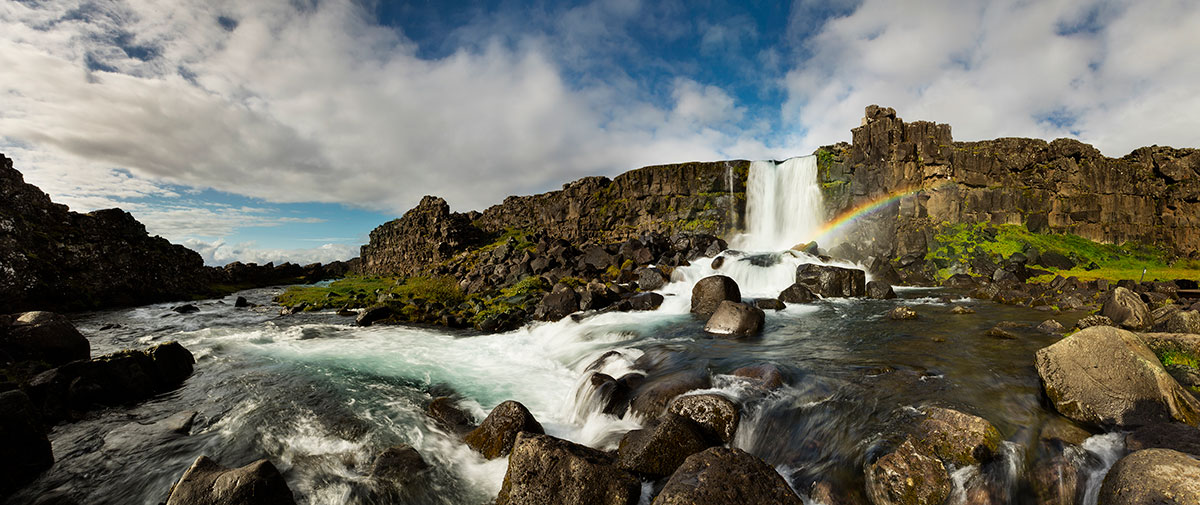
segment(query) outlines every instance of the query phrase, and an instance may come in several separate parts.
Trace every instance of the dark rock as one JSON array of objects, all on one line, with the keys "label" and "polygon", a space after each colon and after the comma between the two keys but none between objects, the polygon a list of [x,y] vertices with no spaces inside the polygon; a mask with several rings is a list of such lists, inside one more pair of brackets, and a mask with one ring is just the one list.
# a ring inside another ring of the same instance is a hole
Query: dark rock
[{"label": "dark rock", "polygon": [[198,313],[201,310],[193,304],[186,304],[178,306],[171,308],[172,311],[182,314]]},{"label": "dark rock", "polygon": [[943,286],[956,289],[973,289],[978,287],[978,282],[970,275],[961,273],[952,275],[943,282]]},{"label": "dark rock", "polygon": [[796,283],[808,287],[814,294],[824,297],[863,297],[866,293],[865,271],[810,263],[798,266],[796,273]]},{"label": "dark rock", "polygon": [[1038,505],[1075,505],[1080,488],[1080,469],[1073,460],[1061,453],[1037,460],[1030,471],[1029,480]]},{"label": "dark rock", "polygon": [[740,408],[731,400],[719,394],[694,395],[680,396],[671,401],[666,409],[668,413],[684,417],[696,423],[707,437],[725,443],[731,443],[740,422]]},{"label": "dark rock", "polygon": [[691,312],[706,318],[711,316],[715,313],[722,301],[741,302],[740,290],[735,281],[727,276],[715,275],[699,280],[693,288],[691,302]]},{"label": "dark rock", "polygon": [[763,310],[748,304],[726,300],[721,302],[717,309],[706,323],[704,330],[709,333],[735,338],[753,336],[761,332],[765,319]]},{"label": "dark rock", "polygon": [[635,373],[628,374],[618,379],[599,372],[594,372],[589,380],[596,395],[604,403],[601,412],[620,417],[625,413],[632,398],[633,389],[644,380],[644,375]]},{"label": "dark rock", "polygon": [[401,487],[411,485],[429,466],[418,452],[414,448],[405,445],[388,448],[376,456],[373,462],[370,475],[374,478]]},{"label": "dark rock", "polygon": [[1003,440],[998,431],[991,423],[982,418],[954,410],[937,407],[927,407],[925,411],[926,417],[918,424],[915,437],[918,442],[929,448],[942,460],[960,467],[983,463],[994,458]]},{"label": "dark rock", "polygon": [[866,470],[866,490],[871,502],[876,505],[939,505],[945,502],[950,493],[951,487],[950,477],[943,463],[937,457],[921,452],[912,439],[907,439],[894,450],[886,454],[873,463],[868,464]]},{"label": "dark rock", "polygon": [[641,484],[636,477],[614,466],[611,456],[591,448],[545,435],[522,433],[515,442],[501,490],[496,498],[496,505],[536,505],[551,504],[574,505],[636,505],[640,496]]},{"label": "dark rock", "polygon": [[892,299],[897,297],[891,285],[878,281],[871,281],[866,284],[866,294],[868,298],[877,299]]},{"label": "dark rock", "polygon": [[234,307],[238,308],[244,308],[252,306],[245,297],[238,296],[235,301]]},{"label": "dark rock", "polygon": [[367,309],[362,312],[356,317],[355,324],[362,327],[370,326],[379,321],[381,321],[391,317],[392,313],[391,309],[386,306],[379,306]]},{"label": "dark rock", "polygon": [[198,414],[196,411],[181,411],[161,421],[166,429],[173,433],[178,434],[185,435],[189,433],[193,425]]},{"label": "dark rock", "polygon": [[669,280],[668,276],[657,267],[646,267],[638,269],[635,273],[638,275],[638,284],[639,288],[645,291],[653,291],[662,288]]},{"label": "dark rock", "polygon": [[763,363],[765,364],[753,365],[739,368],[733,371],[731,375],[752,379],[758,382],[766,389],[776,389],[782,386],[786,382],[782,373],[775,365]]},{"label": "dark rock", "polygon": [[634,412],[646,418],[654,418],[664,412],[670,401],[676,397],[693,390],[710,388],[712,384],[710,376],[705,370],[685,370],[661,377],[647,383],[636,391],[631,407]]},{"label": "dark rock", "polygon": [[1184,364],[1173,364],[1164,366],[1167,371],[1181,386],[1187,388],[1195,397],[1200,390],[1200,370]]},{"label": "dark rock", "polygon": [[719,270],[723,265],[725,261],[725,256],[717,256],[711,261],[710,268],[714,270]]},{"label": "dark rock", "polygon": [[509,400],[500,404],[491,412],[480,426],[466,435],[463,441],[469,446],[489,459],[493,459],[509,454],[519,433],[526,432],[536,434],[544,434],[544,429],[524,406],[518,402]]},{"label": "dark rock", "polygon": [[1037,264],[1046,267],[1053,268],[1064,271],[1069,270],[1075,267],[1076,263],[1060,253],[1053,251],[1047,251],[1042,253]]},{"label": "dark rock", "polygon": [[617,463],[618,467],[655,479],[670,476],[681,465],[687,457],[716,445],[716,440],[708,437],[694,421],[671,413],[666,413],[658,419],[657,424],[650,428],[630,431],[621,441],[617,453]]},{"label": "dark rock", "polygon": [[1193,310],[1176,310],[1166,317],[1164,321],[1155,325],[1154,330],[1159,332],[1176,333],[1200,334],[1200,312]]},{"label": "dark rock", "polygon": [[1132,452],[1145,449],[1158,448],[1169,449],[1190,454],[1194,457],[1200,457],[1200,430],[1195,427],[1180,423],[1160,423],[1146,425],[1126,435],[1125,439],[1126,449]]},{"label": "dark rock", "polygon": [[295,505],[295,500],[283,477],[273,464],[263,458],[243,467],[231,469],[223,467],[205,456],[200,456],[171,489],[165,505]]},{"label": "dark rock", "polygon": [[195,361],[194,357],[189,351],[176,341],[170,341],[147,349],[145,353],[149,355],[157,372],[156,377],[163,384],[158,390],[165,390],[182,382],[192,374]]},{"label": "dark rock", "polygon": [[661,294],[653,292],[635,294],[624,302],[628,304],[628,310],[641,311],[656,310],[664,302],[665,298]]},{"label": "dark rock", "polygon": [[778,299],[772,298],[756,299],[754,306],[762,310],[782,310],[787,307],[783,302]]},{"label": "dark rock", "polygon": [[18,315],[8,324],[4,324],[5,320],[0,319],[0,350],[16,361],[24,361],[28,360],[43,361],[52,365],[60,365],[72,361],[89,359],[90,353],[90,345],[88,341],[65,316],[48,312],[27,312]]},{"label": "dark rock", "polygon": [[360,272],[371,275],[416,275],[422,273],[427,266],[447,261],[470,247],[482,244],[487,238],[487,234],[475,226],[468,214],[450,213],[450,207],[443,199],[425,195],[417,206],[407,212],[400,218],[381,225],[371,232],[369,242],[362,247]]},{"label": "dark rock", "polygon": [[986,331],[985,335],[989,337],[1007,340],[1015,340],[1019,338],[1016,334],[1001,326],[998,325]]},{"label": "dark rock", "polygon": [[711,505],[734,504],[783,504],[800,505],[802,501],[790,488],[785,480],[771,467],[759,459],[739,449],[719,447],[714,447],[688,457],[680,468],[674,473],[654,500],[652,505]]},{"label": "dark rock", "polygon": [[780,293],[779,298],[781,301],[789,304],[810,303],[816,299],[814,293],[806,286],[799,284],[794,284]]},{"label": "dark rock", "polygon": [[459,408],[451,397],[439,397],[432,400],[426,409],[427,415],[436,422],[438,426],[450,433],[458,435],[464,435],[475,429],[473,419]]},{"label": "dark rock", "polygon": [[860,490],[849,488],[835,486],[827,481],[818,481],[813,483],[809,493],[810,502],[823,505],[867,505],[867,499],[862,495]]},{"label": "dark rock", "polygon": [[899,306],[888,312],[888,318],[892,320],[914,320],[919,318],[918,313],[912,309],[904,306]]},{"label": "dark rock", "polygon": [[1122,328],[1136,330],[1148,328],[1151,324],[1150,310],[1137,294],[1125,288],[1119,287],[1111,292],[1105,300],[1100,314],[1107,317]]},{"label": "dark rock", "polygon": [[0,393],[0,447],[3,447],[3,457],[0,457],[0,497],[4,497],[33,480],[42,472],[51,467],[54,462],[51,446],[40,420],[40,415],[26,394],[19,390],[11,390]]},{"label": "dark rock", "polygon": [[534,312],[534,318],[538,320],[547,321],[556,321],[565,317],[579,310],[580,305],[579,300],[579,295],[574,291],[570,289],[557,289],[550,293],[546,294],[538,304]]},{"label": "dark rock", "polygon": [[1097,502],[1106,505],[1180,505],[1200,503],[1200,461],[1179,452],[1166,449],[1146,449],[1129,454],[1116,462],[1104,478]]}]

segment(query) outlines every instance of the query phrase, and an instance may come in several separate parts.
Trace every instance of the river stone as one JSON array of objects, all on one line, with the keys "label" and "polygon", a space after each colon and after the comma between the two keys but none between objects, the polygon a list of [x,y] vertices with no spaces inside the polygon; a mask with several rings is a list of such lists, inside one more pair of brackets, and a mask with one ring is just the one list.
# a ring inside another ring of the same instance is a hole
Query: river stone
[{"label": "river stone", "polygon": [[861,495],[861,490],[853,488],[838,487],[827,481],[818,481],[813,483],[809,493],[809,503],[813,503],[823,505],[866,505],[867,502],[865,497]]},{"label": "river stone", "polygon": [[43,361],[52,365],[59,365],[73,361],[89,359],[90,353],[90,345],[86,337],[80,334],[68,318],[59,314],[48,312],[26,312],[20,314],[7,325],[0,325],[0,350],[15,361],[23,361],[30,360]]},{"label": "river stone", "polygon": [[533,317],[538,320],[545,321],[557,321],[579,310],[580,304],[580,297],[573,289],[557,289],[550,293],[546,294],[538,304],[534,312]]},{"label": "river stone", "polygon": [[1127,450],[1132,451],[1154,448],[1170,449],[1190,454],[1196,457],[1200,457],[1200,429],[1180,423],[1158,423],[1144,426],[1126,435],[1125,441]]},{"label": "river stone", "polygon": [[940,458],[959,467],[978,464],[990,460],[995,457],[1002,439],[997,429],[989,422],[982,418],[954,410],[937,407],[929,407],[925,409],[926,416],[917,427],[916,438],[922,444],[930,448]]},{"label": "river stone", "polygon": [[1011,332],[1005,327],[1001,325],[998,325],[986,331],[985,336],[1006,340],[1015,340],[1019,338],[1017,335]]},{"label": "river stone", "polygon": [[150,348],[145,351],[150,357],[158,372],[158,377],[164,385],[158,389],[164,390],[170,387],[181,383],[192,374],[195,361],[194,357],[189,351],[176,341],[170,341]]},{"label": "river stone", "polygon": [[1170,333],[1193,334],[1200,334],[1200,312],[1193,310],[1181,310],[1173,313],[1160,325],[1156,325],[1155,330]]},{"label": "river stone", "polygon": [[760,309],[764,310],[782,310],[787,307],[783,302],[775,298],[764,298],[755,300],[755,306]]},{"label": "river stone", "polygon": [[234,308],[247,308],[252,306],[250,302],[246,298],[242,296],[238,296],[235,301]]},{"label": "river stone", "polygon": [[619,417],[623,416],[629,406],[633,389],[643,381],[645,376],[638,373],[627,374],[619,379],[615,379],[609,375],[593,371],[590,381],[596,395],[603,403],[601,412]]},{"label": "river stone", "polygon": [[718,335],[736,338],[752,336],[761,332],[765,319],[765,314],[763,310],[748,304],[726,300],[721,302],[717,309],[708,320],[704,328],[706,332]]},{"label": "river stone", "polygon": [[645,267],[637,270],[638,280],[638,286],[641,290],[648,291],[653,291],[661,288],[666,285],[669,279],[667,275],[662,270],[657,267]]},{"label": "river stone", "polygon": [[1154,354],[1136,334],[1111,327],[1090,327],[1036,352],[1035,364],[1049,398],[1060,413],[1074,420],[1106,427],[1112,426],[1129,427],[1175,420],[1195,426],[1200,422],[1200,402],[1185,390],[1167,373]]},{"label": "river stone", "polygon": [[294,505],[295,501],[292,493],[284,479],[275,466],[266,459],[259,460],[239,468],[226,468],[205,456],[200,456],[172,487],[165,505]]},{"label": "river stone", "polygon": [[706,389],[712,386],[711,378],[705,370],[695,369],[672,373],[666,376],[656,378],[642,387],[637,391],[631,404],[632,411],[646,418],[657,418],[674,398],[690,391],[701,389]]},{"label": "river stone", "polygon": [[1038,505],[1075,505],[1079,489],[1079,470],[1075,463],[1061,452],[1053,456],[1037,460],[1030,471],[1029,480]]},{"label": "river stone", "polygon": [[1100,314],[1107,317],[1120,327],[1133,330],[1139,330],[1149,327],[1152,321],[1149,308],[1136,293],[1122,287],[1118,287],[1109,293],[1103,304]]},{"label": "river stone", "polygon": [[26,394],[20,390],[10,390],[0,394],[0,445],[4,454],[0,459],[0,498],[35,479],[38,474],[51,467],[54,462],[51,445],[47,437],[45,430],[39,421],[40,415]]},{"label": "river stone", "polygon": [[509,454],[518,435],[522,432],[527,432],[537,434],[544,434],[544,429],[527,409],[521,403],[510,400],[497,405],[479,427],[473,430],[465,436],[464,441],[470,447],[483,455],[488,459],[494,459]]},{"label": "river stone", "polygon": [[1048,334],[1062,334],[1065,330],[1063,325],[1057,321],[1052,319],[1048,319],[1037,326],[1037,330],[1041,331]]},{"label": "river stone", "polygon": [[545,435],[522,433],[517,438],[510,457],[507,471],[495,505],[636,505],[640,496],[641,482],[631,474],[616,467],[611,456],[595,449]]},{"label": "river stone", "polygon": [[908,307],[900,306],[889,311],[887,315],[890,320],[914,320],[920,318],[916,311]]},{"label": "river stone", "polygon": [[1143,333],[1139,335],[1149,348],[1157,354],[1162,354],[1168,352],[1174,352],[1192,356],[1200,357],[1200,334],[1162,333]]},{"label": "river stone", "polygon": [[1116,326],[1111,319],[1105,316],[1097,314],[1093,314],[1078,320],[1075,327],[1082,330],[1088,328],[1096,326]]},{"label": "river stone", "polygon": [[801,284],[793,284],[780,293],[778,298],[783,302],[790,304],[807,303],[814,301],[817,298],[809,288]]},{"label": "river stone", "polygon": [[460,409],[452,397],[438,397],[431,401],[426,410],[427,415],[436,422],[439,427],[453,434],[464,435],[475,429],[474,423],[470,416]]},{"label": "river stone", "polygon": [[741,302],[740,288],[732,278],[721,275],[715,275],[699,280],[692,289],[691,312],[706,318],[711,316],[716,312],[722,301]]},{"label": "river stone", "polygon": [[198,313],[201,310],[193,304],[185,304],[179,306],[173,307],[171,310],[177,313],[182,314]]},{"label": "river stone", "polygon": [[796,272],[796,283],[806,286],[815,294],[824,297],[863,297],[866,293],[865,271],[826,265],[809,263],[798,266]]},{"label": "river stone", "polygon": [[801,505],[802,501],[790,488],[785,480],[770,466],[756,457],[736,448],[714,447],[688,457],[682,466],[668,480],[659,494],[653,501],[652,505],[701,505],[756,504]]},{"label": "river stone", "polygon": [[430,468],[421,455],[412,447],[405,445],[388,448],[381,452],[372,463],[371,477],[402,487],[408,486],[425,470]]},{"label": "river stone", "polygon": [[378,306],[363,310],[356,318],[355,325],[363,327],[368,327],[379,321],[386,319],[392,315],[392,312],[390,308],[386,306]]},{"label": "river stone", "polygon": [[975,313],[975,310],[965,306],[957,305],[952,308],[950,312],[953,314],[960,315],[971,314]]},{"label": "river stone", "polygon": [[733,371],[732,375],[751,379],[757,382],[763,387],[767,389],[777,389],[781,387],[785,381],[782,373],[777,366],[767,363],[742,367]]},{"label": "river stone", "polygon": [[1194,505],[1200,503],[1200,461],[1180,452],[1167,449],[1146,449],[1131,453],[1116,462],[1105,477],[1101,486],[1097,503],[1105,505]]},{"label": "river stone", "polygon": [[656,425],[650,428],[630,431],[621,440],[617,453],[617,465],[621,468],[656,479],[670,476],[684,461],[687,457],[715,445],[716,439],[708,437],[704,429],[690,419],[669,412],[659,418]]},{"label": "river stone", "polygon": [[719,394],[700,394],[681,396],[676,398],[668,404],[667,412],[687,418],[699,425],[707,436],[726,443],[732,442],[740,421],[740,408],[731,400]]},{"label": "river stone", "polygon": [[892,299],[897,297],[891,285],[887,283],[879,281],[871,281],[866,284],[866,293],[868,298],[877,299]]},{"label": "river stone", "polygon": [[942,505],[952,491],[950,477],[942,461],[932,455],[921,452],[910,437],[892,451],[866,467],[866,488],[868,496],[874,505]]}]

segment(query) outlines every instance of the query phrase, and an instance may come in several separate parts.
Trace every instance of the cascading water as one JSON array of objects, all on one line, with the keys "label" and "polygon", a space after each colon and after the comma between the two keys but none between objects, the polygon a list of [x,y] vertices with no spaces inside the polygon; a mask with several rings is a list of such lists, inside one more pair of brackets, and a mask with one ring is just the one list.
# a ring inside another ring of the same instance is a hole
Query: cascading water
[{"label": "cascading water", "polygon": [[780,163],[769,161],[754,161],[750,166],[746,190],[746,232],[733,239],[732,247],[748,251],[781,251],[813,239],[823,223],[823,197],[817,180],[817,165],[815,156],[803,156],[789,159]]}]

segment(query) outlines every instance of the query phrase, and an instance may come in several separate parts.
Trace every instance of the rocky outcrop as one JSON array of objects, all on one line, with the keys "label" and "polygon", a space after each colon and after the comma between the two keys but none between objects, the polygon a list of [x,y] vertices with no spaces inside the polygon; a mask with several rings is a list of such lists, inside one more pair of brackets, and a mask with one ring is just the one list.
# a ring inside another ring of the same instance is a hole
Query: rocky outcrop
[{"label": "rocky outcrop", "polygon": [[1179,452],[1166,449],[1147,449],[1134,452],[1117,461],[1104,478],[1097,502],[1107,505],[1180,505],[1200,503],[1200,461]]},{"label": "rocky outcrop", "polygon": [[200,456],[171,489],[165,505],[295,505],[295,500],[283,477],[275,466],[268,460],[259,460],[239,468],[226,468],[205,456]]},{"label": "rocky outcrop", "polygon": [[544,429],[527,409],[521,403],[511,400],[502,403],[495,407],[480,426],[466,435],[464,439],[467,445],[489,459],[493,459],[509,454],[518,435],[522,433],[543,434]]},{"label": "rocky outcrop", "polygon": [[90,345],[88,341],[65,316],[49,312],[28,312],[26,313],[0,316],[0,351],[7,355],[9,360],[18,361],[40,361],[54,366],[77,360],[87,360],[90,356]]},{"label": "rocky outcrop", "polygon": [[688,457],[683,464],[669,479],[658,496],[652,501],[653,505],[707,505],[765,503],[785,505],[799,505],[803,502],[790,488],[785,480],[770,466],[761,460],[739,449],[734,448],[714,447]]},{"label": "rocky outcrop", "polygon": [[641,488],[639,480],[631,474],[616,467],[611,456],[595,449],[545,435],[521,433],[515,442],[501,489],[495,501],[496,505],[536,505],[547,504],[578,505],[635,505],[638,501]]},{"label": "rocky outcrop", "polygon": [[422,271],[429,266],[448,260],[472,245],[476,245],[486,237],[486,233],[472,223],[473,216],[459,213],[451,213],[449,205],[443,199],[426,195],[419,204],[400,218],[381,225],[371,232],[369,243],[361,247],[361,271],[366,274],[383,275],[412,275]]},{"label": "rocky outcrop", "polygon": [[866,287],[865,272],[861,270],[809,263],[798,266],[796,272],[796,283],[806,287],[813,293],[822,297],[861,297],[866,295]]}]

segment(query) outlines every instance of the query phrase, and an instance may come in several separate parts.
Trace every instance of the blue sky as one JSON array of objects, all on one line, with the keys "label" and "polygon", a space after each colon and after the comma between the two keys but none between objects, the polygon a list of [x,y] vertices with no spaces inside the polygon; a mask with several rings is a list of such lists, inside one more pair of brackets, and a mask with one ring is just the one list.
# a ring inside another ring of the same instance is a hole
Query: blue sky
[{"label": "blue sky", "polygon": [[199,0],[29,0],[0,3],[0,148],[32,182],[77,211],[118,206],[130,211],[156,233],[200,251],[212,265],[233,261],[326,261],[354,256],[372,228],[403,213],[427,193],[445,197],[456,210],[482,209],[510,195],[548,191],[585,175],[613,175],[643,165],[694,160],[786,158],[846,139],[869,103],[895,107],[903,118],[950,122],[959,141],[1011,136],[1082,138],[1114,157],[1142,145],[1200,146],[1198,116],[1179,112],[1199,110],[1200,4],[1189,1],[887,1],[708,2],[613,0],[578,2],[361,2],[330,0],[203,1]]}]

